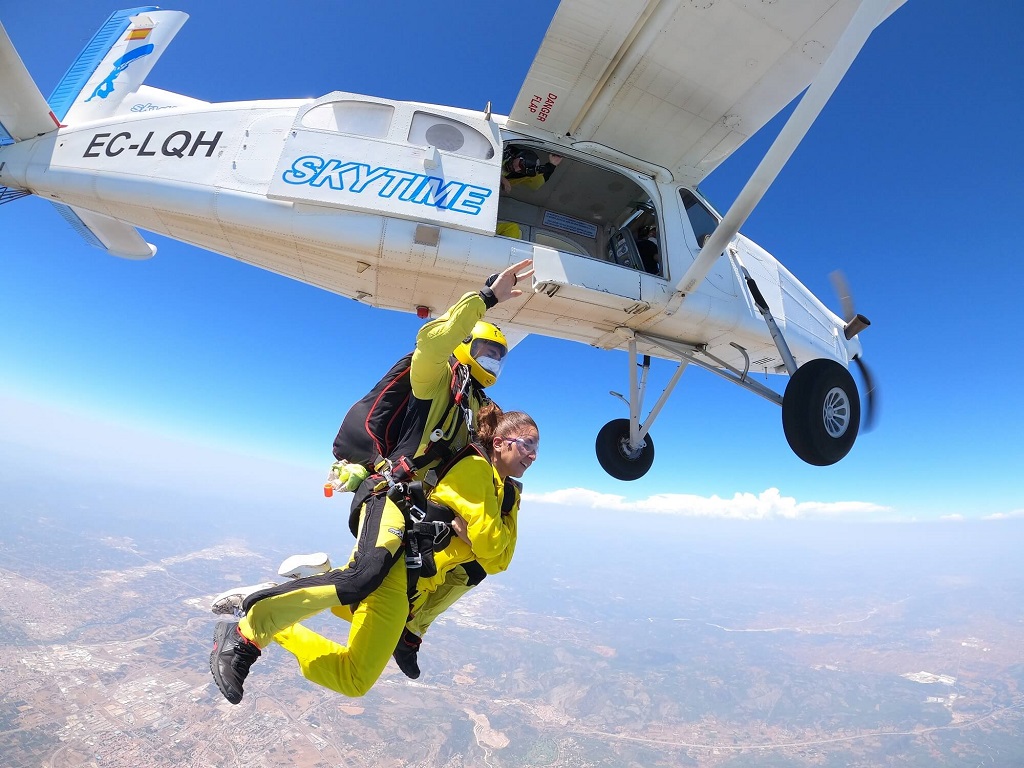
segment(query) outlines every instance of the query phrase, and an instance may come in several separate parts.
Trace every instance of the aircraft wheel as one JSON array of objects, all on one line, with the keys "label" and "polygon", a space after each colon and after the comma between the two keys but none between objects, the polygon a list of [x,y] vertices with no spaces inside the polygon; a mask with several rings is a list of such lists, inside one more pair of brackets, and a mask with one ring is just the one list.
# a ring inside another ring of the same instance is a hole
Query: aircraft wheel
[{"label": "aircraft wheel", "polygon": [[798,368],[785,389],[782,413],[784,431],[789,445],[799,458],[812,465],[823,466],[834,464],[847,455],[856,440],[860,423],[860,401],[854,380],[847,369],[833,360],[815,359]]},{"label": "aircraft wheel", "polygon": [[645,438],[640,448],[636,451],[631,453],[628,448],[630,419],[615,419],[606,424],[598,433],[596,441],[596,452],[599,463],[608,474],[617,479],[627,481],[635,480],[645,475],[652,465],[654,458],[654,443],[649,433]]}]

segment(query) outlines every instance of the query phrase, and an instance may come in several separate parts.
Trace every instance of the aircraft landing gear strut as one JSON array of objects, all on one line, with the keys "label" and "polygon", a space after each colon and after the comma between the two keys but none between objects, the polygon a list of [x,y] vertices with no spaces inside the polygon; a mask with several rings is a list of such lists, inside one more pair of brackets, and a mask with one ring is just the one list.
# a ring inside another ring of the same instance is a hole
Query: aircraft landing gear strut
[{"label": "aircraft landing gear strut", "polygon": [[763,317],[790,376],[783,398],[782,413],[784,433],[791,448],[800,459],[815,466],[827,466],[837,462],[849,453],[857,437],[860,423],[860,399],[853,377],[844,366],[833,360],[822,358],[810,360],[802,366],[798,366],[759,289],[740,260],[734,249],[731,254],[738,266],[757,307]]},{"label": "aircraft landing gear strut", "polygon": [[654,458],[654,443],[648,431],[664,405],[688,363],[683,359],[645,421],[641,423],[640,418],[650,365],[650,355],[644,355],[639,378],[637,374],[637,344],[635,336],[629,338],[630,388],[628,400],[616,391],[609,393],[625,402],[629,410],[629,419],[615,419],[609,422],[599,431],[595,446],[598,461],[606,472],[617,479],[627,481],[635,480],[645,475],[652,465]]}]

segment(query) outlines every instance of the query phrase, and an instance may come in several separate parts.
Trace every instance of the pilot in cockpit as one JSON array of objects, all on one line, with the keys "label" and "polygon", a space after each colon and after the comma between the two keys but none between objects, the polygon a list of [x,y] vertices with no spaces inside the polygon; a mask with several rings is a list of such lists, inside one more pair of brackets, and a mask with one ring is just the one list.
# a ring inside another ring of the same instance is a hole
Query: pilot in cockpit
[{"label": "pilot in cockpit", "polygon": [[661,260],[658,242],[658,232],[656,224],[648,224],[638,228],[636,242],[637,250],[644,270],[650,274],[661,275]]}]

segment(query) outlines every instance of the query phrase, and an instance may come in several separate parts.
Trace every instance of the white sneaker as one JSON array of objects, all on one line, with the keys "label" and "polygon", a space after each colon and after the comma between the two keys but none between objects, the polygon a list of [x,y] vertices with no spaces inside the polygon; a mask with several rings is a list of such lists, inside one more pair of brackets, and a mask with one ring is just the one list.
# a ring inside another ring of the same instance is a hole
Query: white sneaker
[{"label": "white sneaker", "polygon": [[330,559],[326,553],[320,552],[302,555],[294,555],[283,561],[277,574],[285,578],[302,578],[322,574],[331,570]]},{"label": "white sneaker", "polygon": [[241,607],[246,597],[255,592],[275,586],[276,582],[266,582],[253,585],[236,587],[227,590],[214,597],[211,604],[211,610],[214,614],[223,615],[232,615],[238,617],[242,616]]}]

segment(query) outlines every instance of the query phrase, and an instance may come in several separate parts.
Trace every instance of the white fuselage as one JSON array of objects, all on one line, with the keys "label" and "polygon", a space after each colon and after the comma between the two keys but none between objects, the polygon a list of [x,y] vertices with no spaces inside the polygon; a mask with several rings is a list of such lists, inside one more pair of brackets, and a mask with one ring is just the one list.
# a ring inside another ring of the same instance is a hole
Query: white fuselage
[{"label": "white fuselage", "polygon": [[[536,260],[535,294],[494,308],[489,316],[526,332],[571,339],[604,348],[624,348],[623,327],[701,348],[736,367],[780,373],[781,358],[740,279],[734,259],[721,256],[697,291],[672,304],[675,283],[699,250],[698,236],[680,197],[681,186],[574,150],[571,144],[543,147],[567,158],[553,178],[568,186],[574,178],[622,178],[655,208],[660,221],[663,274],[650,274],[615,262],[606,246],[607,234],[622,223],[596,212],[588,221],[586,200],[559,205],[554,197],[533,205],[525,194],[515,201],[500,194],[502,144],[507,141],[534,142],[503,130],[499,122],[462,110],[335,93],[316,100],[225,103],[144,111],[67,127],[44,136],[0,148],[0,185],[29,190],[41,197],[100,214],[267,269],[377,307],[410,312],[425,306],[435,315],[491,274],[526,257]],[[740,235],[731,244],[764,295],[798,362],[826,356],[846,365],[860,343],[845,341],[840,320],[769,254]],[[495,223],[516,216],[531,233],[529,240],[495,236]],[[663,348],[641,346],[641,351],[670,358]]]}]

